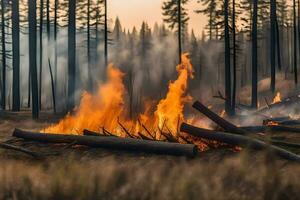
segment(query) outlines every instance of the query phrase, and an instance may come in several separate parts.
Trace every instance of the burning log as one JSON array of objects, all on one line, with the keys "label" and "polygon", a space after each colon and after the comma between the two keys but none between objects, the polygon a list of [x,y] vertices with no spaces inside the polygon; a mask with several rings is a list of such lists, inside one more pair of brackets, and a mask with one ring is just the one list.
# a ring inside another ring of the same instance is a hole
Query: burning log
[{"label": "burning log", "polygon": [[106,136],[99,133],[95,132],[85,129],[84,131],[83,129],[83,135],[86,136]]},{"label": "burning log", "polygon": [[14,129],[13,136],[27,140],[31,140],[39,142],[54,143],[70,143],[75,141],[77,145],[83,145],[96,148],[106,148],[120,150],[126,150],[130,151],[143,152],[157,154],[161,154],[181,156],[185,156],[194,157],[197,153],[197,149],[195,145],[189,144],[183,144],[173,143],[154,141],[144,140],[140,140],[129,138],[105,137],[87,136],[71,135],[51,134],[37,133],[25,131],[18,129]]},{"label": "burning log", "polygon": [[256,111],[256,113],[262,113],[267,111],[271,109],[275,109],[283,107],[290,106],[296,104],[300,102],[300,97],[298,96],[292,96],[290,97],[284,99],[284,100],[271,104],[268,106]]},{"label": "burning log", "polygon": [[221,127],[227,132],[230,132],[238,134],[246,134],[248,133],[244,130],[238,127],[226,120],[221,117],[215,113],[198,101],[196,101],[193,105],[194,108],[209,118]]},{"label": "burning log", "polygon": [[222,132],[217,132],[200,128],[199,128],[183,123],[180,130],[183,132],[193,135],[193,136],[216,141],[229,144],[235,146],[247,147],[254,150],[267,150],[269,149],[277,155],[282,158],[288,160],[300,162],[300,156],[297,155],[293,153],[283,149],[272,145],[268,145],[268,144],[259,140],[250,138],[248,137],[234,134]]}]

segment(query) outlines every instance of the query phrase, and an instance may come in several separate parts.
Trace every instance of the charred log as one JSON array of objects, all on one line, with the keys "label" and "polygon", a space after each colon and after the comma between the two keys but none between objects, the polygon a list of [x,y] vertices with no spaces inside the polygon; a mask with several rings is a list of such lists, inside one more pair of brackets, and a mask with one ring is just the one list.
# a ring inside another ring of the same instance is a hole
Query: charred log
[{"label": "charred log", "polygon": [[163,142],[156,141],[140,140],[129,138],[106,137],[88,136],[71,135],[51,134],[37,133],[25,131],[19,129],[15,129],[12,136],[28,140],[50,143],[71,143],[75,141],[77,145],[82,145],[91,147],[96,148],[105,148],[119,150],[131,151],[158,154],[182,156],[194,157],[197,153],[197,149],[195,145],[187,144],[183,144]]},{"label": "charred log", "polygon": [[244,136],[229,133],[221,132],[217,132],[200,128],[199,128],[183,123],[180,130],[183,132],[193,135],[193,136],[216,141],[223,143],[229,144],[235,146],[246,147],[250,149],[257,150],[269,150],[274,153],[281,158],[288,160],[300,162],[300,156],[297,155],[284,149],[271,145],[268,144],[259,140]]},{"label": "charred log", "polygon": [[230,132],[238,134],[245,134],[248,133],[244,130],[238,127],[226,120],[221,117],[215,113],[198,101],[196,101],[193,105],[194,108],[206,116],[217,124],[227,132]]}]

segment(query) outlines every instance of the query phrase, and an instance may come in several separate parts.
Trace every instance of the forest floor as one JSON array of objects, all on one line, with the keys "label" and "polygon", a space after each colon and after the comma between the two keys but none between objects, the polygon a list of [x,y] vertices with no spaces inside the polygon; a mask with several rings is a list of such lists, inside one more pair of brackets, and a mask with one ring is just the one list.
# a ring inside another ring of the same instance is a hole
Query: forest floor
[{"label": "forest floor", "polygon": [[[206,152],[200,152],[199,156],[193,159],[180,157],[140,154],[99,149],[92,149],[81,147],[75,147],[63,150],[60,156],[50,156],[40,161],[26,155],[8,150],[0,150],[0,199],[205,199],[300,199],[300,167],[295,164],[273,158],[263,153],[245,152],[237,153],[224,149],[213,149]],[[53,122],[57,121],[59,117],[55,117],[50,113],[42,113],[40,121],[33,121],[30,117],[30,112],[26,111],[19,113],[1,113],[0,118],[0,141],[9,139],[15,127],[24,129],[39,130]],[[25,147],[35,151],[50,152],[54,149],[58,151],[64,148],[59,145],[55,146],[51,145],[24,143]],[[282,133],[278,135],[286,135],[292,141],[300,138],[297,134],[287,134]]]}]

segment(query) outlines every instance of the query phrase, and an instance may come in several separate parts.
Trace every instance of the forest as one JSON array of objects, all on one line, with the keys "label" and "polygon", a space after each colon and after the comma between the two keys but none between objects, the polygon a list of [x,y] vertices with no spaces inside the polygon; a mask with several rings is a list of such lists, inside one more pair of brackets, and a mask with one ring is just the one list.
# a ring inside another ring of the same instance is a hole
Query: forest
[{"label": "forest", "polygon": [[[152,24],[137,13],[136,17],[141,22],[131,27],[128,20],[118,15],[119,10],[112,10],[112,4],[124,6],[123,0],[0,0],[0,151],[0,199],[61,199],[299,199],[299,171],[300,153],[300,89],[298,85],[298,68],[300,64],[300,0],[153,0],[153,5],[159,5],[160,20]],[[191,19],[194,15],[198,17],[197,24]],[[140,5],[145,4],[147,0],[140,0]],[[128,9],[127,15],[136,13]]]}]

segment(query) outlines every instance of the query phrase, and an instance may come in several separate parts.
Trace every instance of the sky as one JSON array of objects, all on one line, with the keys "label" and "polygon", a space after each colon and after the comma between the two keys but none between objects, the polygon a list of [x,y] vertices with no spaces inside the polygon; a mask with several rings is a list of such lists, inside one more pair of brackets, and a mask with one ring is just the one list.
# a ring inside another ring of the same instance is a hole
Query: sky
[{"label": "sky", "polygon": [[[108,3],[108,13],[110,17],[114,19],[118,16],[120,18],[122,26],[126,28],[131,30],[135,26],[140,27],[143,21],[147,21],[150,26],[153,26],[155,22],[162,23],[162,14],[161,8],[163,0],[109,0]],[[187,6],[188,11],[190,16],[189,27],[190,29],[194,29],[196,35],[200,36],[203,29],[207,20],[206,17],[201,14],[197,14],[193,11],[200,7],[196,0],[190,0]]]}]

